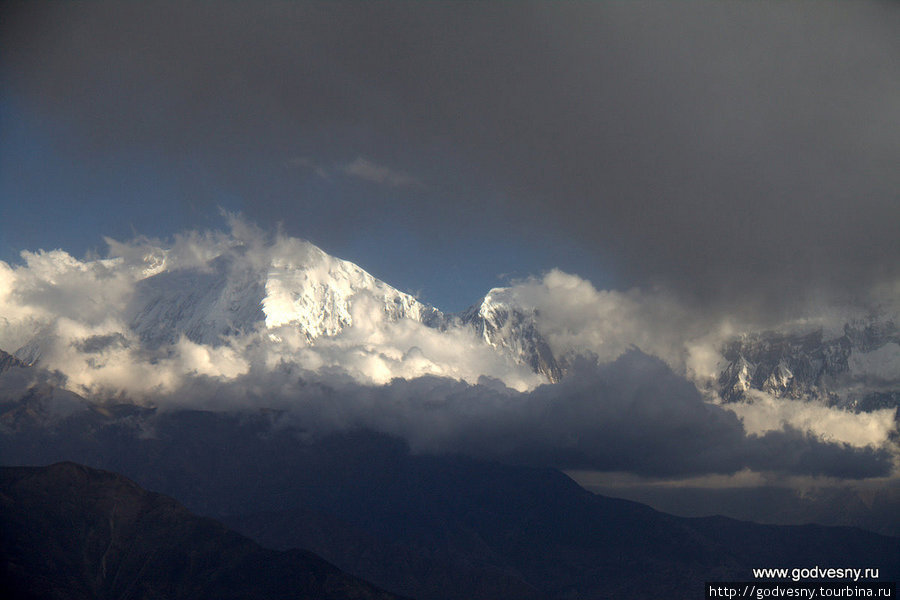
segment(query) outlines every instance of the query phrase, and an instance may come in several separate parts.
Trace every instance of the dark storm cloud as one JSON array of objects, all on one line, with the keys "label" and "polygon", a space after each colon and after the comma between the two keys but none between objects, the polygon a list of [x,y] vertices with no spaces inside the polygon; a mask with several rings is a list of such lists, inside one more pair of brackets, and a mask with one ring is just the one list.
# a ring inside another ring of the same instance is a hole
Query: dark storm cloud
[{"label": "dark storm cloud", "polygon": [[[680,476],[707,473],[733,473],[746,467],[755,470],[855,478],[885,475],[890,471],[890,455],[886,452],[826,443],[795,430],[771,431],[762,436],[748,436],[735,414],[704,402],[694,386],[673,373],[663,362],[633,350],[609,365],[587,366],[558,385],[543,387],[499,405],[487,390],[467,389],[462,410],[455,406],[460,397],[445,406],[453,413],[452,429],[444,418],[435,433],[429,425],[427,410],[406,435],[414,436],[412,442],[426,450],[439,439],[437,450],[461,452],[483,457],[570,469],[577,468],[620,471],[656,476]],[[493,408],[493,413],[484,413],[475,406],[482,404]],[[398,381],[391,386],[399,389],[408,384]]]},{"label": "dark storm cloud", "polygon": [[762,436],[747,435],[739,419],[730,411],[704,402],[697,389],[658,360],[634,350],[601,367],[587,362],[559,384],[542,386],[530,392],[518,393],[487,377],[478,386],[436,377],[393,380],[390,384],[376,387],[359,385],[336,372],[298,377],[286,371],[256,375],[252,373],[223,384],[207,378],[189,380],[168,398],[159,398],[160,407],[188,406],[230,410],[259,405],[256,396],[262,393],[264,404],[285,410],[283,422],[300,427],[309,435],[364,428],[403,437],[417,453],[458,453],[486,459],[559,468],[620,471],[649,476],[685,476],[716,473],[734,473],[743,469],[786,474],[821,475],[852,479],[888,475],[892,466],[889,450],[827,442],[790,428],[771,431]]},{"label": "dark storm cloud", "polygon": [[476,221],[521,237],[548,227],[583,244],[585,251],[616,267],[622,285],[663,283],[715,307],[720,302],[768,309],[793,308],[826,293],[847,297],[878,282],[900,278],[900,244],[897,237],[900,140],[900,11],[894,3],[462,3],[430,3],[32,4],[5,7],[3,77],[17,99],[44,110],[87,156],[101,156],[133,145],[166,156],[189,187],[199,166],[254,200],[248,216],[266,222],[297,212],[296,177],[316,177],[312,171],[283,166],[297,155],[333,169],[361,156],[427,185],[428,194],[417,188],[415,206],[399,192],[364,203],[334,197],[332,226],[357,227],[373,212],[397,210],[412,229],[463,232]]}]

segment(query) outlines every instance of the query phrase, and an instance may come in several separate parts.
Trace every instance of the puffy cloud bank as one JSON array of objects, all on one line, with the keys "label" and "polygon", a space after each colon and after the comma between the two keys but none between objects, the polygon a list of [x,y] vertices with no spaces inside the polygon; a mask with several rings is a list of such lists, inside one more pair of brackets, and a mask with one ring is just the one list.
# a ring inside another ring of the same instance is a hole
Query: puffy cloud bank
[{"label": "puffy cloud bank", "polygon": [[[896,431],[893,408],[857,414],[813,403],[771,398],[760,392],[749,404],[718,405],[707,385],[722,366],[722,342],[740,329],[732,322],[707,318],[663,292],[601,291],[579,277],[555,271],[490,292],[493,299],[530,314],[555,355],[568,362],[571,374],[553,386],[507,353],[484,342],[473,330],[451,319],[428,324],[431,308],[304,242],[263,232],[234,218],[231,232],[185,233],[167,244],[145,239],[122,243],[110,240],[108,257],[77,259],[60,250],[22,253],[23,265],[0,264],[0,347],[55,373],[52,383],[94,399],[127,399],[160,407],[226,410],[267,407],[282,410],[282,418],[315,433],[363,427],[402,436],[419,452],[460,452],[483,457],[568,468],[625,471],[647,476],[672,477],[735,473],[743,469],[777,473],[855,478],[888,475],[894,459],[890,438]],[[889,380],[895,354],[891,346],[864,365]],[[5,374],[5,395],[28,388],[21,375]]]},{"label": "puffy cloud bank", "polygon": [[[672,371],[692,382],[710,402],[720,403],[718,379],[728,362],[723,354],[725,344],[745,334],[758,332],[764,324],[720,317],[691,308],[664,290],[649,292],[635,289],[627,291],[597,290],[589,281],[554,269],[540,278],[532,277],[505,289],[492,291],[492,297],[538,315],[537,326],[557,357],[592,355],[601,365],[613,361],[634,348],[664,361]],[[786,427],[811,434],[821,439],[860,447],[884,445],[896,430],[895,407],[856,413],[827,405],[817,400],[784,398],[751,388],[746,402],[724,405],[738,415],[748,432],[762,434]],[[845,386],[856,386],[857,390],[900,390],[900,354],[896,343],[888,343],[875,350],[862,354],[855,350],[849,355]],[[807,318],[780,323],[773,330],[788,333],[822,332],[826,339],[840,336],[846,323],[870,315],[871,307],[829,306],[815,308]],[[880,319],[890,323],[893,314],[889,304],[881,303]]]},{"label": "puffy cloud bank", "polygon": [[[850,479],[889,476],[895,457],[885,445],[854,446],[824,439],[791,427],[749,434],[734,412],[706,401],[691,383],[673,373],[663,362],[633,349],[609,364],[601,365],[587,361],[577,366],[574,374],[557,384],[546,384],[522,393],[486,376],[477,384],[436,376],[394,380],[384,385],[363,385],[344,373],[307,371],[286,364],[276,371],[255,370],[232,378],[196,375],[184,378],[179,389],[155,396],[161,410],[206,409],[231,412],[264,407],[275,425],[316,437],[339,431],[368,429],[404,438],[416,453],[456,453],[492,460],[576,470],[625,472],[648,478],[681,478],[714,474],[733,474],[747,469],[779,477],[798,475]],[[58,392],[45,402],[50,412],[65,416],[75,411],[76,400]],[[21,370],[12,369],[0,377],[0,391],[9,398],[10,373]],[[153,435],[152,423],[141,426],[142,435]],[[29,387],[17,372],[19,391]]]},{"label": "puffy cloud bank", "polygon": [[586,363],[557,385],[544,385],[524,394],[488,385],[468,386],[429,378],[394,382],[390,385],[347,393],[350,404],[346,417],[356,419],[356,424],[402,435],[416,450],[433,452],[458,451],[488,458],[554,466],[631,472],[652,476],[682,476],[703,473],[732,473],[744,468],[766,471],[852,477],[886,475],[892,462],[888,451],[870,446],[855,449],[845,444],[832,444],[789,427],[756,435],[747,435],[741,421],[730,411],[704,401],[693,385],[675,374],[661,361],[634,350],[605,365]]},{"label": "puffy cloud bank", "polygon": [[281,236],[271,236],[234,218],[231,233],[179,234],[170,246],[142,238],[126,244],[109,240],[109,258],[79,260],[60,250],[22,253],[25,265],[13,266],[0,262],[0,347],[42,367],[63,373],[71,390],[90,396],[126,394],[140,401],[176,391],[187,378],[199,375],[228,380],[248,372],[252,365],[270,371],[285,363],[310,371],[340,371],[363,383],[384,384],[392,379],[436,375],[475,383],[484,374],[522,391],[543,382],[543,378],[482,342],[469,328],[451,327],[441,330],[425,325],[419,317],[429,309],[412,298],[371,277],[356,266],[327,255],[303,241]]}]

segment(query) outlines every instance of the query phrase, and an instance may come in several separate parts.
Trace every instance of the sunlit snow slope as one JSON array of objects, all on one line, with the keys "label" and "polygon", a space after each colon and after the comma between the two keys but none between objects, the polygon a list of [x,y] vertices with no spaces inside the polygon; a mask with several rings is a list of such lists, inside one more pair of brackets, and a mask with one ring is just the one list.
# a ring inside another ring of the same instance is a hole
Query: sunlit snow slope
[{"label": "sunlit snow slope", "polygon": [[229,378],[281,369],[345,374],[364,383],[384,384],[392,379],[434,375],[476,383],[484,375],[523,391],[547,381],[514,346],[485,339],[459,317],[450,317],[376,278],[353,263],[330,255],[311,243],[282,235],[270,235],[235,219],[230,233],[187,233],[168,244],[142,238],[125,244],[110,240],[108,258],[79,260],[60,250],[23,253],[26,265],[12,267],[0,262],[0,276],[4,281],[0,303],[5,320],[0,325],[0,348],[15,349],[16,358],[64,374],[70,388],[83,392],[155,394],[175,390],[188,375]]},{"label": "sunlit snow slope", "polygon": [[271,329],[286,326],[296,327],[310,342],[322,336],[334,336],[353,323],[353,303],[364,297],[379,304],[386,319],[393,321],[405,318],[422,322],[440,315],[438,311],[375,278],[351,262],[331,256],[312,244],[298,239],[282,239],[260,258],[244,247],[235,247],[198,268],[166,270],[139,281],[126,313],[131,329],[146,343],[152,346],[174,342],[182,334],[195,343],[217,345],[229,336],[251,332],[262,326]]}]

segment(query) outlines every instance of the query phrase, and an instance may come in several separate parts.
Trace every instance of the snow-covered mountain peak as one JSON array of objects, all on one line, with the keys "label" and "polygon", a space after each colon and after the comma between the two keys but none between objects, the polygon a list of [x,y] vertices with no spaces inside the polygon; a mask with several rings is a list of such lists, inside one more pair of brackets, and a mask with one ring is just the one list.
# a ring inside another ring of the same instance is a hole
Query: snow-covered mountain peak
[{"label": "snow-covered mountain peak", "polygon": [[522,307],[516,295],[512,289],[507,287],[497,287],[490,290],[479,303],[468,310],[477,309],[477,314],[483,318],[490,319],[511,310],[513,310],[521,313],[532,312],[526,308]]},{"label": "snow-covered mountain peak", "polygon": [[356,264],[330,255],[308,241],[250,230],[244,235],[188,232],[168,244],[144,238],[121,244],[110,239],[110,259],[77,259],[63,252],[34,254],[29,265],[0,271],[9,282],[10,293],[0,297],[24,301],[7,312],[13,325],[2,332],[19,359],[65,374],[72,389],[112,396],[123,390],[145,396],[170,392],[193,376],[225,378],[295,369],[310,376],[349,377],[363,382],[382,384],[398,377],[446,376],[474,383],[484,376],[500,379],[515,389],[527,389],[545,381],[516,353],[502,351],[512,346],[486,344],[458,316],[450,317],[374,277]]},{"label": "snow-covered mountain peak", "polygon": [[243,264],[238,253],[220,256],[201,268],[166,270],[136,282],[133,296],[125,311],[125,320],[144,343],[151,347],[174,342],[183,335],[195,343],[218,345],[224,337],[238,333],[252,331],[263,318],[261,306],[264,287],[264,274]]},{"label": "snow-covered mountain peak", "polygon": [[483,341],[489,345],[506,351],[522,363],[527,365],[553,382],[559,381],[562,376],[562,370],[547,342],[539,330],[539,316],[536,309],[523,306],[513,288],[493,288],[480,302],[463,312],[460,317],[462,322],[474,328]]},{"label": "snow-covered mountain peak", "polygon": [[266,327],[271,328],[295,324],[312,340],[322,336],[330,336],[353,324],[352,306],[355,297],[365,294],[383,307],[382,316],[390,320],[405,318],[421,321],[437,311],[421,303],[412,296],[399,291],[374,277],[353,263],[331,256],[308,242],[294,244],[298,251],[279,253],[273,256],[266,276],[264,297],[262,303]]},{"label": "snow-covered mountain peak", "polygon": [[689,314],[668,298],[594,289],[588,281],[557,271],[492,290],[463,313],[446,315],[378,279],[354,263],[332,256],[308,241],[238,227],[238,232],[185,233],[166,244],[142,238],[124,244],[110,240],[109,258],[77,259],[62,251],[23,253],[27,265],[10,267],[0,262],[0,301],[3,342],[22,362],[59,370],[80,385],[149,390],[171,387],[184,373],[221,378],[295,367],[307,373],[342,372],[360,381],[379,383],[425,375],[447,376],[474,382],[486,374],[520,390],[561,378],[578,357],[610,362],[630,347],[665,358],[672,368],[703,374],[699,384],[733,404],[765,394],[795,400],[814,399],[848,408],[896,406],[900,387],[900,331],[888,315],[844,321],[847,327],[789,326],[764,334],[736,329],[710,335],[701,321],[682,326],[677,320]]},{"label": "snow-covered mountain peak", "polygon": [[295,327],[311,341],[323,336],[332,336],[353,324],[353,303],[364,295],[382,305],[381,317],[391,320],[406,318],[420,321],[437,311],[377,279],[353,263],[331,256],[309,242],[292,238],[281,238],[271,245],[251,248],[236,246],[209,261],[186,268],[165,269],[136,283],[134,295],[127,310],[128,323],[141,339],[152,346],[173,342],[182,334],[194,342],[216,345],[225,337],[264,328]]}]

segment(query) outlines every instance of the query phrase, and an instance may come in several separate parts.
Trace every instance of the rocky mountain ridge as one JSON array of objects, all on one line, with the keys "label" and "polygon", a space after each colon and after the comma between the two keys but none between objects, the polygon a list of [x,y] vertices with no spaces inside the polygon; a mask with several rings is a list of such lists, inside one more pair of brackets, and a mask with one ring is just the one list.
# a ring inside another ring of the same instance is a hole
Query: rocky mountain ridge
[{"label": "rocky mountain ridge", "polygon": [[828,336],[821,330],[796,334],[769,332],[742,336],[726,345],[723,354],[728,362],[718,379],[721,396],[725,402],[744,402],[754,389],[782,398],[820,401],[830,405],[857,411],[867,411],[900,406],[900,372],[896,371],[896,360],[900,355],[900,331],[891,319],[868,319],[845,324],[842,335]]}]

